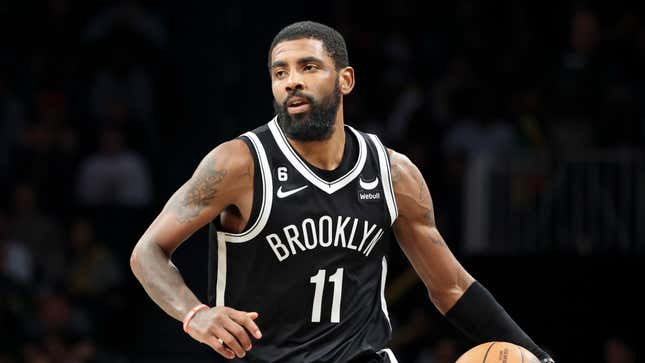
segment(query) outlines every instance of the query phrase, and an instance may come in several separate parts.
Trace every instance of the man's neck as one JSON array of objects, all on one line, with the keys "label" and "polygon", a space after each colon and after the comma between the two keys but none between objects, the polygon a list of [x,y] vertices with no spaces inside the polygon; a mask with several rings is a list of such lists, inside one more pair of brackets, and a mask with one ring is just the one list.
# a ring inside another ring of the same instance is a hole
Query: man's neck
[{"label": "man's neck", "polygon": [[332,134],[328,139],[320,141],[309,141],[305,142],[287,138],[290,144],[307,162],[320,169],[327,170],[334,170],[339,166],[342,160],[345,146],[345,135],[344,124],[341,110],[339,109],[335,122]]}]

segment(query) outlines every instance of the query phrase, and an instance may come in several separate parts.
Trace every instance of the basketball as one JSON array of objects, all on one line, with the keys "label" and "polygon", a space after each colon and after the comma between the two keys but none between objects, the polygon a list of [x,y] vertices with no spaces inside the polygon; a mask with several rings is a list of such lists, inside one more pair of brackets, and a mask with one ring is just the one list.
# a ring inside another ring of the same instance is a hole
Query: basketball
[{"label": "basketball", "polygon": [[541,363],[533,354],[523,347],[507,342],[486,342],[472,348],[459,357],[456,363]]}]

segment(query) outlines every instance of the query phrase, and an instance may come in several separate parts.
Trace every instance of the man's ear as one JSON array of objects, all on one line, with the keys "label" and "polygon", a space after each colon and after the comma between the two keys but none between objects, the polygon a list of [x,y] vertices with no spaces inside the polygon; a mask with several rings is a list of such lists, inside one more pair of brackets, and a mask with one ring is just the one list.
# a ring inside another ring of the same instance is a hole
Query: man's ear
[{"label": "man's ear", "polygon": [[339,70],[339,87],[341,94],[346,95],[350,93],[354,87],[355,82],[355,78],[354,69],[348,66],[343,68]]}]

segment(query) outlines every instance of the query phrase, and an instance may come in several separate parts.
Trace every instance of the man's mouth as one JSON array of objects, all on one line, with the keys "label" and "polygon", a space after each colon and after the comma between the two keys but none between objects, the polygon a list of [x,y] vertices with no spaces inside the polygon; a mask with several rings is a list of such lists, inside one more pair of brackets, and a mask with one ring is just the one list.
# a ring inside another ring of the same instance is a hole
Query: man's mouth
[{"label": "man's mouth", "polygon": [[287,101],[287,110],[289,114],[297,114],[309,111],[310,109],[310,105],[309,101],[305,98],[296,96],[291,98]]}]

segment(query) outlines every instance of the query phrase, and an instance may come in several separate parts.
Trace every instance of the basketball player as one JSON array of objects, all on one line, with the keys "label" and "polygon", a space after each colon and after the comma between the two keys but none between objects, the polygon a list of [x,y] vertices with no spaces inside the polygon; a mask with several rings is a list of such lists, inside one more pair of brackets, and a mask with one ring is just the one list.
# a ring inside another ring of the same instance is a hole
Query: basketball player
[{"label": "basketball player", "polygon": [[[356,82],[342,35],[325,25],[308,21],[288,25],[275,36],[269,52],[269,66],[276,116],[264,125],[220,145],[205,156],[190,179],[178,189],[135,246],[131,259],[131,268],[151,298],[168,314],[183,323],[184,330],[194,339],[208,345],[225,358],[253,362],[397,362],[387,345],[392,332],[384,296],[387,267],[384,233],[392,227],[399,244],[427,288],[431,301],[444,316],[476,341],[504,340],[526,347],[546,363],[552,360],[524,333],[484,287],[471,276],[454,257],[436,228],[431,195],[417,167],[406,156],[384,147],[375,135],[364,133],[344,124],[343,98],[351,92]],[[195,231],[211,223],[211,286],[208,305],[202,303],[186,286],[170,257],[174,250]]]}]

